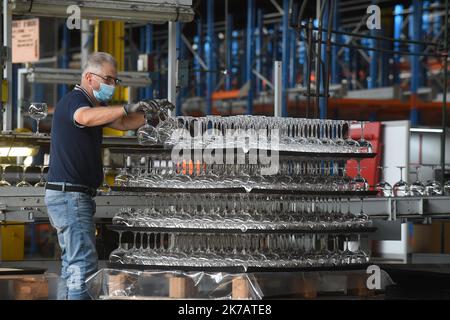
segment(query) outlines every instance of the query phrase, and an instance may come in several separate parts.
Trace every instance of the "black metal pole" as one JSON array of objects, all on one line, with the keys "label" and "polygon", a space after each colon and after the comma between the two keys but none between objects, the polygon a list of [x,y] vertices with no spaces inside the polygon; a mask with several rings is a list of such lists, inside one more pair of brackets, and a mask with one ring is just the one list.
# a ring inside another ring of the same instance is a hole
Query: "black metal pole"
[{"label": "black metal pole", "polygon": [[306,6],[308,2],[308,0],[303,0],[302,5],[299,11],[298,20],[298,27],[300,28],[302,26],[302,22],[303,16]]},{"label": "black metal pole", "polygon": [[318,27],[317,43],[316,41],[317,47],[316,53],[315,75],[316,95],[315,100],[314,117],[317,118],[319,112],[320,104],[320,94],[321,68],[321,55],[322,47],[321,49],[322,39],[322,28],[323,22],[322,22],[325,5],[325,0],[322,0],[321,6],[319,10],[318,23],[319,29]]},{"label": "black metal pole", "polygon": [[[398,39],[384,36],[378,36],[367,34],[360,34],[353,32],[349,32],[331,29],[331,33],[343,35],[347,35],[352,36],[358,38],[362,38],[378,40],[387,40],[387,41],[403,43],[406,45],[415,44],[419,44],[429,46],[434,46],[438,47],[440,43],[431,42],[416,40]],[[314,31],[320,29],[317,27],[313,27]],[[301,26],[299,27],[303,27],[305,26]]]},{"label": "black metal pole", "polygon": [[309,112],[311,105],[311,67],[313,59],[313,40],[312,42],[313,32],[312,28],[313,26],[313,22],[310,18],[307,27],[307,34],[308,48],[307,53],[308,51],[307,75],[306,73],[307,81],[307,101],[306,118],[310,117],[309,116]]},{"label": "black metal pole", "polygon": [[[360,45],[356,45],[331,41],[331,46],[348,47],[348,48],[359,49],[370,51],[374,51],[393,55],[397,55],[395,54],[402,55],[417,56],[424,57],[433,57],[442,58],[442,52],[437,53],[433,54],[431,53],[417,53],[406,51],[391,50],[369,47]],[[320,40],[320,43],[325,44],[328,42]],[[301,34],[299,35],[300,39],[304,40],[304,38]],[[318,40],[312,40],[316,43],[318,43]],[[298,32],[298,30],[295,31]]]},{"label": "black metal pole", "polygon": [[441,168],[441,185],[443,188],[445,181],[445,160],[446,138],[447,116],[446,103],[447,105],[447,86],[448,76],[447,72],[448,66],[448,0],[445,0],[445,13],[444,47],[444,51],[442,55],[444,67],[444,84],[443,93],[442,116],[442,123],[441,146],[440,162]]},{"label": "black metal pole", "polygon": [[331,32],[333,21],[333,17],[335,1],[334,0],[330,0],[330,2],[328,6],[328,23],[326,51],[326,59],[327,59],[326,63],[325,76],[324,90],[325,100],[325,104],[328,111],[329,89],[330,82],[331,64],[331,36],[332,36]]},{"label": "black metal pole", "polygon": [[[0,133],[4,130],[3,123],[4,110],[2,109],[4,108],[3,101],[2,96],[3,98],[3,73],[4,69],[3,52],[3,10],[1,10],[0,15],[0,67],[0,129],[1,127]],[[0,3],[0,5],[3,9],[2,3]]]}]

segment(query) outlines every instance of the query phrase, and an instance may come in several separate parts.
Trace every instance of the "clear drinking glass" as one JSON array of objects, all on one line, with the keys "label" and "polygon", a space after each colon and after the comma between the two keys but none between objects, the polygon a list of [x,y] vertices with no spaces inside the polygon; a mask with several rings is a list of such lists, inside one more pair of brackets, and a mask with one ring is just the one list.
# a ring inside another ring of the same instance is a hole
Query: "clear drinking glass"
[{"label": "clear drinking glass", "polygon": [[351,183],[353,187],[353,191],[367,191],[369,186],[367,181],[361,174],[361,167],[359,159],[357,162],[357,174],[353,179]]},{"label": "clear drinking glass", "polygon": [[158,142],[159,137],[158,130],[153,126],[147,123],[146,124],[138,129],[136,135],[137,133],[138,143],[141,145],[156,145]]},{"label": "clear drinking glass", "polygon": [[365,123],[361,121],[360,123],[361,125],[361,138],[358,142],[359,144],[360,152],[369,153],[371,153],[373,148],[372,147],[371,143],[369,141],[365,140],[364,131],[364,129]]},{"label": "clear drinking glass", "polygon": [[384,173],[384,169],[388,168],[386,167],[381,166],[377,167],[380,169],[380,180],[377,184],[376,188],[378,192],[378,195],[384,197],[391,197],[392,195],[393,188],[392,187],[389,183],[385,181]]},{"label": "clear drinking glass", "polygon": [[23,170],[22,175],[22,180],[16,184],[16,187],[31,187],[32,185],[28,182],[25,179],[26,175],[26,171],[28,167],[27,165],[22,165]]},{"label": "clear drinking glass", "polygon": [[423,183],[419,180],[419,170],[420,166],[416,166],[416,179],[410,186],[410,196],[414,196],[419,197],[423,196],[425,193],[425,187]]},{"label": "clear drinking glass", "polygon": [[107,182],[107,174],[110,169],[109,167],[104,166],[103,169],[103,180],[102,185],[98,188],[98,192],[99,191],[103,193],[107,193],[111,191],[111,189]]},{"label": "clear drinking glass", "polygon": [[394,184],[393,189],[394,196],[399,197],[403,197],[408,196],[409,192],[409,186],[407,182],[403,180],[402,170],[406,167],[404,166],[398,166],[396,167],[400,169],[400,180],[396,183]]},{"label": "clear drinking glass", "polygon": [[11,185],[7,180],[6,182],[5,176],[6,168],[10,165],[4,164],[0,164],[0,168],[3,170],[1,172],[0,187],[4,187],[11,186]]},{"label": "clear drinking glass", "polygon": [[426,195],[430,196],[434,196],[441,195],[442,193],[442,186],[435,178],[435,168],[439,166],[436,165],[431,165],[433,177],[433,179],[429,181],[428,182],[425,187],[425,191]]},{"label": "clear drinking glass", "polygon": [[39,182],[38,182],[33,186],[36,187],[45,187],[46,183],[46,181],[44,179],[44,171],[46,167],[45,165],[41,165],[39,166],[40,170],[40,178]]},{"label": "clear drinking glass", "polygon": [[35,135],[40,135],[39,130],[39,126],[40,120],[41,120],[45,119],[48,113],[48,107],[46,103],[42,103],[34,102],[29,106],[29,113],[30,117],[37,121],[37,129]]},{"label": "clear drinking glass", "polygon": [[[444,185],[444,193],[446,196],[450,196],[450,180],[447,180]],[[0,185],[1,187],[1,183],[0,181]]]}]

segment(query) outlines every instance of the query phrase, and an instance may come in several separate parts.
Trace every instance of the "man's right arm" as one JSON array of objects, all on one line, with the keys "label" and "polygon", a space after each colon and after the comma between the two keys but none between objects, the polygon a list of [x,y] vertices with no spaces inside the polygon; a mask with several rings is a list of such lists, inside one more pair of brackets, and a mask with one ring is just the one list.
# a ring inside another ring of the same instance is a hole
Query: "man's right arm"
[{"label": "man's right arm", "polygon": [[91,127],[105,125],[125,116],[125,112],[123,106],[110,106],[106,107],[82,107],[78,109],[74,114],[74,119],[76,123],[82,126]]}]

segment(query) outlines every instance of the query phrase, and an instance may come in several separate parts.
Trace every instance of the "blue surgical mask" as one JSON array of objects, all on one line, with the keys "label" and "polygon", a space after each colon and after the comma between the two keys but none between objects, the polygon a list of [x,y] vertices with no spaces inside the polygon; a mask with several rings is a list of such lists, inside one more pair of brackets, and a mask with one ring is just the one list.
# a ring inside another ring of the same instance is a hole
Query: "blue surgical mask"
[{"label": "blue surgical mask", "polygon": [[102,83],[100,83],[100,87],[99,90],[93,90],[93,94],[94,96],[98,101],[105,102],[109,101],[113,97],[115,90],[115,86],[110,85]]}]

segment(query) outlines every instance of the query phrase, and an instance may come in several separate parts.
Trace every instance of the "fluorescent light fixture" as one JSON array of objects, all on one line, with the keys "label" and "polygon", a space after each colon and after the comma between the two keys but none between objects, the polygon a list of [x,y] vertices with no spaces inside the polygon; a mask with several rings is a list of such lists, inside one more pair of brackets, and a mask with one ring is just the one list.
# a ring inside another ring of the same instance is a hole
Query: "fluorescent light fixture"
[{"label": "fluorescent light fixture", "polygon": [[27,157],[32,156],[36,153],[36,149],[28,147],[0,147],[0,157]]},{"label": "fluorescent light fixture", "polygon": [[141,0],[107,0],[85,1],[63,0],[12,0],[10,5],[14,14],[47,16],[68,18],[67,8],[72,5],[76,5],[80,8],[81,14],[81,19],[119,20],[132,22],[159,23],[163,23],[170,21],[191,22],[194,17],[194,12],[192,8],[192,0],[149,0],[145,1]]},{"label": "fluorescent light fixture", "polygon": [[27,156],[24,161],[24,165],[28,166],[32,166],[31,165],[33,161],[33,157],[31,156]]},{"label": "fluorescent light fixture", "polygon": [[[49,83],[53,84],[57,83],[70,84],[74,85],[80,83],[82,71],[78,70],[53,68],[29,68],[26,73],[27,75],[27,80],[32,83]],[[150,77],[148,72],[141,72],[127,71],[125,72],[118,72],[118,78],[122,80],[120,87],[146,87],[152,85],[152,80]]]},{"label": "fluorescent light fixture", "polygon": [[442,129],[423,128],[410,128],[410,132],[414,132],[427,133],[442,133]]}]

